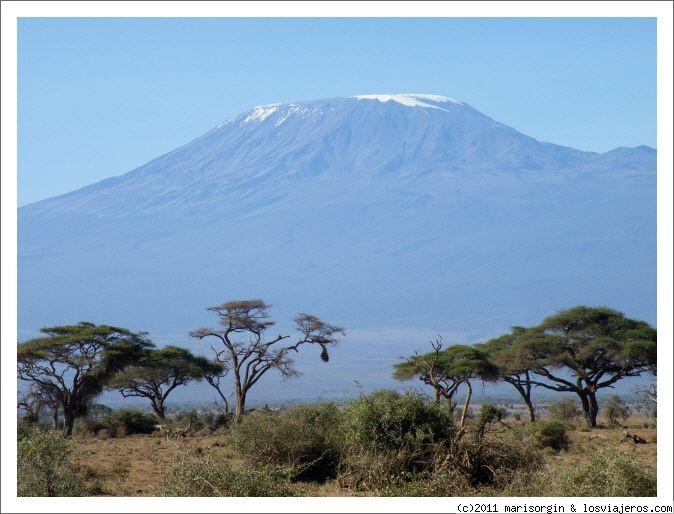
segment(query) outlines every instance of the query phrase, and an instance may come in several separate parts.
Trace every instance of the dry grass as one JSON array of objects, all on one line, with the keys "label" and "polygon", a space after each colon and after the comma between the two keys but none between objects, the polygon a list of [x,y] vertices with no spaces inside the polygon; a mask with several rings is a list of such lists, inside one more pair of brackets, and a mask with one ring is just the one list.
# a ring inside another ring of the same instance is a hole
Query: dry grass
[{"label": "dry grass", "polygon": [[173,466],[175,461],[177,450],[181,448],[193,450],[196,452],[208,450],[216,456],[226,460],[233,465],[240,465],[240,460],[235,458],[228,446],[223,435],[212,435],[208,434],[181,438],[169,438],[159,435],[135,435],[122,438],[106,438],[88,437],[75,440],[78,450],[75,462],[83,472],[95,494],[117,496],[155,496],[162,480]]},{"label": "dry grass", "polygon": [[[198,434],[183,438],[169,438],[159,435],[136,435],[113,439],[109,438],[88,437],[74,438],[77,451],[74,461],[80,472],[84,476],[91,495],[116,496],[155,496],[159,493],[161,484],[176,463],[176,455],[182,450],[207,453],[236,469],[240,469],[244,463],[234,452],[227,432],[212,434]],[[607,448],[615,448],[635,459],[645,472],[656,474],[657,442],[657,431],[651,419],[628,419],[626,430],[645,439],[650,444],[636,444],[624,437],[624,429],[612,429],[602,428],[587,430],[580,422],[575,426],[569,427],[570,446],[568,451],[544,453],[546,466],[567,469],[571,469],[583,464],[589,456]],[[331,480],[323,484],[306,483],[301,485],[304,494],[308,496],[351,496],[369,494],[340,487],[337,480]],[[478,496],[486,492],[476,489],[474,494]],[[511,422],[519,426],[525,422]],[[498,494],[497,490],[488,494]],[[501,426],[502,431],[509,430]]]}]

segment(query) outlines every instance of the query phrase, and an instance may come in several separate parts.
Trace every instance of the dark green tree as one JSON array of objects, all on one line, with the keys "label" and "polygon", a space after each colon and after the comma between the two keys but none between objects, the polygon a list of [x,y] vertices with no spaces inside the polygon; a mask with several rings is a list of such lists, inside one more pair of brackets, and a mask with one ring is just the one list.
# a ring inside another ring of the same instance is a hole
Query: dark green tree
[{"label": "dark green tree", "polygon": [[317,346],[321,348],[320,358],[326,363],[329,359],[328,348],[337,343],[336,335],[345,333],[342,328],[326,323],[314,316],[301,313],[294,318],[297,331],[301,334],[292,343],[282,344],[283,341],[290,339],[289,335],[278,335],[269,339],[265,337],[266,331],[274,325],[268,312],[269,306],[261,300],[236,300],[206,309],[216,313],[222,329],[203,328],[190,332],[191,336],[200,339],[207,337],[214,337],[222,343],[222,349],[213,348],[217,361],[230,370],[233,378],[236,404],[235,409],[235,421],[239,421],[245,409],[246,398],[250,389],[270,370],[278,370],[286,379],[299,374],[293,365],[292,355],[305,345]]},{"label": "dark green tree", "polygon": [[[580,399],[582,411],[588,426],[595,427],[599,409],[596,396],[598,390],[612,386],[619,380],[655,370],[657,363],[657,331],[643,321],[627,318],[620,312],[609,308],[578,306],[558,313],[545,319],[540,325],[524,332],[516,341],[517,350],[521,364],[548,380],[544,381],[536,377],[529,380],[532,384],[552,390],[575,393]],[[565,370],[562,375],[555,370]]]},{"label": "dark green tree", "polygon": [[17,370],[19,379],[28,382],[45,397],[60,405],[64,420],[63,435],[71,436],[75,419],[86,414],[87,407],[92,400],[101,393],[113,377],[127,366],[137,360],[144,350],[153,345],[141,334],[134,333],[123,328],[83,322],[79,324],[44,328],[40,331],[46,336],[29,340],[17,346]]},{"label": "dark green tree", "polygon": [[469,405],[472,395],[471,380],[477,378],[485,380],[495,380],[498,376],[498,368],[489,362],[486,355],[474,347],[463,345],[453,345],[443,349],[441,337],[431,342],[433,351],[423,354],[417,352],[400,363],[394,366],[394,378],[398,380],[408,380],[417,378],[434,389],[435,403],[439,403],[441,398],[446,398],[451,412],[456,407],[452,400],[461,385],[465,384],[467,391],[459,427],[464,428]]},{"label": "dark green tree", "polygon": [[137,362],[114,377],[108,387],[119,390],[123,397],[142,397],[150,400],[153,411],[161,421],[165,419],[166,408],[165,403],[170,393],[176,388],[190,382],[204,379],[207,374],[221,372],[223,367],[219,363],[213,362],[205,357],[193,355],[189,350],[175,346],[167,346],[160,349],[147,349]]},{"label": "dark green tree", "polygon": [[522,327],[513,327],[511,333],[499,337],[482,344],[476,345],[476,347],[485,353],[493,364],[498,368],[499,378],[513,386],[521,396],[527,407],[529,414],[530,422],[536,421],[535,409],[531,397],[532,390],[534,386],[531,380],[531,372],[526,361],[520,360],[515,343],[517,338],[523,335],[526,329]]}]

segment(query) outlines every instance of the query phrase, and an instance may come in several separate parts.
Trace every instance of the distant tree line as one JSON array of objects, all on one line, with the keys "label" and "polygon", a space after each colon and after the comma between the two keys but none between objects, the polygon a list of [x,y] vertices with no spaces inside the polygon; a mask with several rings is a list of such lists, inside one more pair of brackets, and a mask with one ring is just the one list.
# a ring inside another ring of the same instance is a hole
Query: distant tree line
[{"label": "distant tree line", "polygon": [[[200,328],[189,333],[193,338],[215,340],[214,359],[193,355],[189,350],[175,346],[157,348],[144,333],[135,333],[123,328],[90,323],[42,328],[42,336],[19,344],[17,348],[17,377],[30,385],[18,404],[30,415],[49,408],[57,430],[60,415],[63,419],[63,435],[71,436],[75,419],[86,415],[95,405],[95,399],[105,390],[118,390],[125,397],[146,397],[159,421],[166,418],[166,399],[176,388],[194,381],[204,380],[216,390],[225,412],[229,412],[228,396],[224,387],[226,380],[233,384],[235,421],[244,414],[248,392],[269,371],[278,370],[284,378],[298,375],[291,357],[303,347],[319,347],[322,361],[329,362],[329,350],[345,331],[340,327],[329,324],[312,315],[300,314],[294,318],[297,335],[266,335],[274,324],[270,318],[268,305],[261,300],[239,300],[208,308],[218,316],[219,328]],[[550,316],[534,328],[514,327],[510,333],[480,344],[443,346],[441,338],[431,342],[432,352],[417,352],[395,365],[394,378],[401,380],[417,378],[432,389],[436,403],[446,402],[451,412],[455,411],[455,397],[460,388],[467,389],[459,424],[464,429],[474,380],[503,381],[512,385],[528,407],[530,421],[537,419],[531,392],[538,387],[577,394],[588,427],[596,427],[598,410],[596,395],[599,390],[612,387],[619,380],[646,372],[656,374],[657,352],[657,331],[643,321],[633,320],[612,309],[580,306]]]}]

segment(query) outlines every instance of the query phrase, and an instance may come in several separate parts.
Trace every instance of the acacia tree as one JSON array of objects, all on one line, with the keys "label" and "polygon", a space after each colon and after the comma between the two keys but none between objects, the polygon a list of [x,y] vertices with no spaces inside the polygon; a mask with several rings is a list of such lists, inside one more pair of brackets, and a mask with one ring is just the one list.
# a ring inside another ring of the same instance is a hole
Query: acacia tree
[{"label": "acacia tree", "polygon": [[20,379],[28,382],[45,397],[59,404],[64,418],[63,434],[68,437],[72,434],[73,425],[76,418],[86,414],[87,405],[102,391],[114,375],[139,358],[143,351],[153,345],[140,334],[133,333],[123,328],[82,322],[76,325],[42,328],[41,332],[46,336],[29,340],[17,346],[17,372]]},{"label": "acacia tree", "polygon": [[147,349],[138,361],[113,378],[109,387],[119,390],[123,397],[143,397],[150,400],[153,411],[159,419],[164,420],[166,408],[165,403],[170,393],[177,387],[197,380],[201,380],[209,373],[218,373],[222,371],[223,366],[202,356],[195,356],[189,350],[174,346],[167,346],[160,349]]},{"label": "acacia tree", "polygon": [[513,386],[521,396],[527,407],[529,414],[530,422],[536,421],[535,409],[531,397],[531,393],[534,386],[531,380],[531,371],[526,362],[519,358],[515,344],[517,338],[522,336],[526,329],[522,327],[513,327],[511,333],[490,340],[482,344],[475,346],[486,353],[490,361],[498,368],[499,378]]},{"label": "acacia tree", "polygon": [[33,383],[18,402],[18,407],[22,408],[26,411],[26,415],[30,418],[39,419],[42,410],[46,407],[50,412],[54,430],[58,430],[59,412],[60,403],[57,398],[51,396],[45,388],[38,387]]},{"label": "acacia tree", "polygon": [[464,428],[470,400],[472,396],[471,380],[477,378],[488,380],[494,380],[498,375],[498,369],[486,359],[486,355],[474,347],[462,345],[452,345],[443,350],[441,337],[431,342],[433,351],[423,354],[416,352],[413,356],[406,358],[404,362],[394,365],[394,378],[398,380],[409,380],[415,378],[432,387],[434,391],[436,404],[444,397],[449,405],[450,411],[454,411],[455,405],[452,401],[453,397],[461,385],[465,384],[468,389],[461,416],[460,427]]},{"label": "acacia tree", "polygon": [[266,339],[265,332],[274,325],[268,312],[269,306],[263,300],[236,300],[206,309],[216,313],[223,329],[201,328],[188,334],[201,340],[206,337],[214,337],[222,343],[223,349],[212,348],[215,353],[216,360],[231,370],[234,383],[235,402],[235,419],[237,423],[244,412],[247,394],[263,375],[274,369],[279,371],[283,377],[297,376],[298,372],[293,366],[291,355],[304,345],[318,345],[321,349],[321,359],[326,363],[329,359],[328,348],[337,343],[336,334],[345,334],[342,328],[328,324],[313,315],[300,314],[293,318],[300,335],[292,344],[281,344],[291,338],[288,334]]},{"label": "acacia tree", "polygon": [[[579,306],[558,313],[545,319],[540,325],[522,333],[515,344],[521,363],[548,381],[531,378],[532,384],[552,390],[577,394],[580,400],[583,413],[588,426],[595,427],[599,409],[595,393],[600,389],[610,387],[623,378],[639,375],[644,372],[655,370],[657,363],[657,331],[645,322],[628,318],[618,311],[602,307],[596,308],[584,306]],[[569,376],[561,376],[555,369],[564,369]]]},{"label": "acacia tree", "polygon": [[[223,379],[227,376],[230,370],[226,362],[218,362],[217,360],[212,362],[219,367],[214,366],[204,374],[204,378],[211,387],[213,387],[222,401],[222,410],[225,415],[229,414],[229,402],[228,397],[223,390],[224,383],[222,383]],[[216,400],[215,404],[217,407],[221,407]]]}]

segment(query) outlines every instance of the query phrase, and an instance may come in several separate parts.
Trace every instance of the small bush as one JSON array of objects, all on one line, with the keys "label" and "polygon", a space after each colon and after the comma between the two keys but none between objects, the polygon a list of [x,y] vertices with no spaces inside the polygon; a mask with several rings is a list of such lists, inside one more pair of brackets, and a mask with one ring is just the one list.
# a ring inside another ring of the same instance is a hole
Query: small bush
[{"label": "small bush", "polygon": [[403,395],[393,391],[383,390],[361,398],[348,405],[344,411],[344,423],[346,442],[351,451],[375,454],[383,454],[393,452],[406,452],[414,459],[427,457],[433,444],[451,439],[455,432],[452,421],[448,414],[435,405],[427,403],[418,393],[410,392]]},{"label": "small bush", "polygon": [[605,416],[607,417],[610,428],[618,428],[622,426],[619,420],[626,421],[630,414],[630,409],[622,400],[619,395],[613,395],[604,403],[603,408]]},{"label": "small bush", "polygon": [[108,431],[109,425],[105,421],[101,420],[96,420],[88,418],[82,418],[75,420],[73,428],[73,435],[78,436],[82,436],[95,435],[102,431]]},{"label": "small bush", "polygon": [[551,496],[598,497],[639,496],[648,497],[657,495],[657,479],[655,473],[645,472],[634,458],[613,448],[606,448],[589,456],[585,462],[573,467],[557,467],[529,475],[522,475],[517,483],[513,484],[505,490],[505,494],[515,496]]},{"label": "small bush", "polygon": [[463,439],[453,446],[446,458],[444,464],[448,469],[460,474],[473,486],[489,485],[494,486],[502,486],[510,482],[515,475],[527,470],[538,469],[543,463],[543,458],[540,451],[534,448],[525,440],[504,441],[496,438],[489,439],[474,439],[476,440]]},{"label": "small bush", "polygon": [[473,431],[480,440],[483,437],[486,430],[493,423],[502,423],[502,419],[506,416],[506,409],[496,407],[492,405],[487,404],[482,406],[479,417],[473,427]]},{"label": "small bush", "polygon": [[531,441],[535,447],[540,449],[551,448],[556,451],[567,450],[570,442],[564,424],[556,421],[541,421],[532,423],[520,428],[515,429],[511,432],[513,437]]},{"label": "small bush", "polygon": [[209,454],[192,455],[188,454],[178,454],[176,464],[170,471],[164,480],[160,490],[160,496],[173,496],[188,497],[192,496],[205,497],[229,496],[246,497],[294,496],[299,492],[292,485],[286,476],[279,471],[267,470],[233,469],[228,463],[217,461]]},{"label": "small bush", "polygon": [[235,428],[233,434],[235,449],[255,465],[283,467],[291,470],[297,480],[323,481],[336,476],[340,461],[341,449],[339,428],[340,422],[340,411],[333,403],[294,407],[278,413],[261,410],[246,415]]},{"label": "small bush", "polygon": [[208,415],[203,417],[207,419],[202,420],[196,410],[193,409],[189,411],[185,411],[181,412],[176,416],[175,421],[179,424],[184,427],[191,427],[191,431],[194,433],[201,431],[206,425]]},{"label": "small bush", "polygon": [[371,484],[373,493],[378,496],[397,497],[449,497],[474,495],[475,491],[465,477],[451,470],[443,470],[437,472],[403,473],[392,475],[385,475],[378,477],[377,481]]},{"label": "small bush", "polygon": [[340,479],[342,485],[376,492],[389,483],[391,477],[407,477],[433,470],[440,454],[448,448],[452,439],[456,433],[449,412],[429,403],[417,393],[411,392],[402,395],[394,391],[383,390],[360,398],[346,406],[343,412],[343,456]]},{"label": "small bush", "polygon": [[215,415],[211,421],[209,427],[211,431],[213,431],[230,426],[233,420],[233,415],[229,414],[220,413]]},{"label": "small bush", "polygon": [[577,418],[581,414],[575,402],[570,398],[564,398],[549,405],[549,414],[551,419],[562,422],[569,422]]},{"label": "small bush", "polygon": [[139,434],[149,434],[154,432],[157,422],[157,418],[153,415],[147,414],[136,410],[126,409],[122,409],[106,416],[101,420],[101,424],[107,431],[109,437],[122,437],[126,435]]},{"label": "small bush", "polygon": [[73,442],[52,431],[44,431],[36,428],[20,434],[17,450],[17,496],[82,496],[84,492],[84,487],[80,478],[73,470],[70,459],[74,451]]}]

